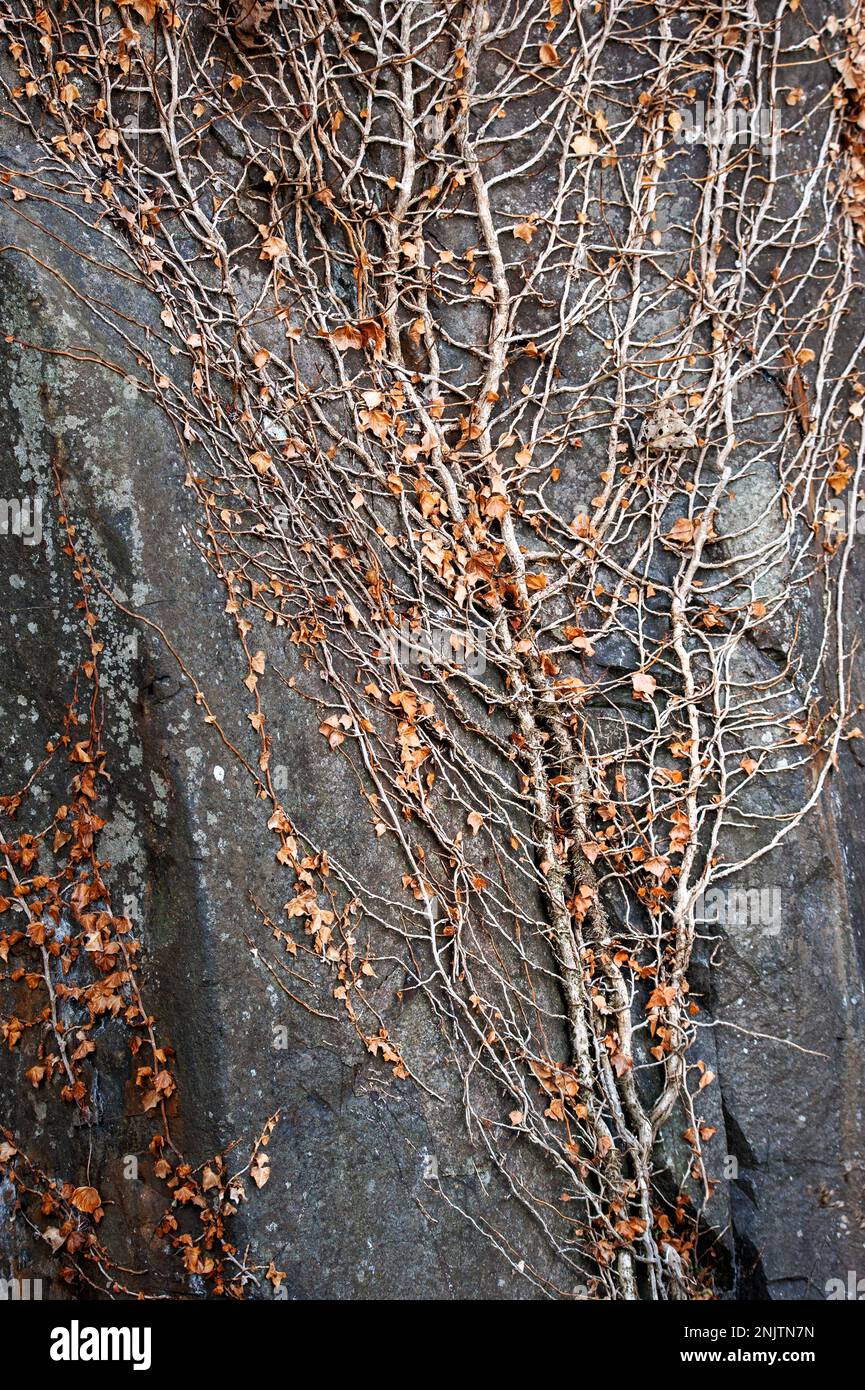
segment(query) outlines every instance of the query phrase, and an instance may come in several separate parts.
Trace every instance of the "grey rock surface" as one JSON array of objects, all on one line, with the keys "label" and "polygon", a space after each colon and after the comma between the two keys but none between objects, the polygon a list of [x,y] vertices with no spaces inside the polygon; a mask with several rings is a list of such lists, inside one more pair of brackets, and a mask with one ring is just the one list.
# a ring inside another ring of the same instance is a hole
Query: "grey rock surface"
[{"label": "grey rock surface", "polygon": [[[360,1047],[350,1028],[299,1009],[276,987],[256,948],[267,940],[251,899],[278,913],[287,889],[249,782],[203,718],[190,685],[155,630],[130,621],[104,594],[95,603],[104,647],[105,734],[113,780],[102,847],[118,894],[141,929],[149,1004],[177,1052],[179,1133],[195,1164],[236,1140],[253,1141],[269,1114],[281,1113],[270,1147],[272,1180],[240,1209],[240,1240],[284,1270],[290,1298],[522,1298],[541,1291],[513,1267],[509,1248],[523,1251],[540,1279],[561,1280],[540,1234],[464,1128],[459,1084],[437,1023],[409,992],[400,1009],[401,1035],[412,1057],[428,1060],[427,1089],[394,1077]],[[156,405],[124,380],[135,364],[109,338],[94,306],[106,293],[141,322],[155,324],[159,308],[136,286],[119,287],[49,237],[70,235],[69,223],[53,209],[40,210],[43,232],[2,203],[0,241],[28,249],[0,256],[4,331],[13,337],[0,354],[0,497],[42,499],[44,535],[36,546],[11,535],[0,539],[4,648],[0,701],[3,792],[26,781],[43,744],[59,727],[83,644],[73,582],[61,550],[51,466],[58,465],[80,540],[117,601],[162,627],[190,670],[206,673],[208,698],[234,744],[254,759],[255,742],[236,693],[243,673],[221,589],[199,552],[200,524],[177,439]],[[865,770],[855,742],[844,747],[829,795],[776,854],[759,860],[743,890],[781,891],[781,912],[753,925],[724,927],[703,943],[691,986],[707,1006],[699,1053],[719,1078],[703,1116],[720,1130],[713,1151],[719,1187],[713,1211],[721,1258],[720,1292],[743,1299],[824,1298],[827,1280],[865,1269],[865,1160],[862,1125],[865,937]],[[147,1177],[149,1127],[131,1103],[127,1050],[107,1024],[95,1089],[100,1108],[87,1128],[22,1084],[15,1052],[0,1056],[4,1122],[28,1135],[46,1169],[89,1179],[111,1199],[104,1230],[128,1242],[128,1264],[144,1264],[177,1293],[185,1288],[165,1244],[151,1237],[164,1205]],[[274,756],[296,821],[385,892],[402,867],[358,811],[351,775],[340,760],[322,758],[317,713],[270,682]],[[0,1225],[0,1260],[50,1281],[54,1267],[24,1229]],[[752,674],[771,664],[786,635],[777,633],[752,652]],[[271,632],[268,651],[290,675],[296,653]],[[768,484],[757,477],[739,495],[744,515]],[[315,985],[320,1010],[332,1013],[331,983],[324,972]],[[63,779],[21,814],[37,823]],[[82,344],[120,369],[109,372],[75,355]],[[391,999],[404,983],[395,973],[379,981],[382,1000]],[[50,250],[67,283],[39,269]],[[127,1156],[140,1156],[141,1179],[123,1177]],[[98,259],[101,248],[78,227],[79,246]],[[671,1144],[670,1166],[688,1162]],[[30,152],[21,146],[13,156],[25,168]]]},{"label": "grey rock surface", "polygon": [[[180,1138],[192,1162],[199,1163],[238,1139],[251,1145],[270,1113],[282,1112],[270,1149],[273,1177],[241,1215],[245,1238],[288,1275],[284,1288],[292,1298],[523,1298],[533,1291],[470,1223],[429,1190],[440,1182],[453,1202],[535,1247],[542,1266],[543,1245],[464,1134],[458,1090],[445,1070],[435,1078],[444,1104],[383,1069],[343,1024],[322,1023],[281,994],[251,947],[264,940],[250,894],[276,915],[286,895],[285,878],[249,784],[195,705],[193,691],[156,634],[127,620],[106,597],[96,596],[105,651],[105,735],[113,781],[101,847],[123,901],[144,935],[148,1003],[178,1054]],[[11,535],[0,542],[0,590],[6,595],[2,775],[10,790],[28,777],[38,750],[61,723],[83,641],[69,566],[61,554],[51,464],[60,463],[68,511],[95,566],[120,601],[163,626],[190,669],[207,672],[208,697],[229,737],[254,757],[246,714],[231,692],[242,674],[223,595],[196,549],[197,519],[175,443],[157,408],[115,376],[58,357],[13,346],[2,355],[3,448],[1,496],[41,498],[44,535],[37,546]],[[32,1148],[50,1173],[84,1175],[113,1201],[104,1232],[140,1231],[139,1260],[154,1268],[152,1229],[165,1207],[147,1180],[150,1127],[123,1086],[131,1067],[120,1036],[95,1079],[101,1106],[95,1126],[83,1127],[20,1081],[15,1054],[3,1054],[4,1124],[32,1136]],[[286,695],[278,706],[274,756],[288,805],[373,884],[394,878],[398,869],[353,807],[354,787],[341,762],[322,758],[317,716]],[[100,342],[98,325],[22,261],[0,264],[7,330],[56,350]],[[51,1280],[51,1266],[21,1229],[4,1226],[0,1248],[16,1272]],[[403,1025],[414,1049],[435,1060],[442,1044],[422,1005],[405,1002]],[[331,982],[324,971],[318,983],[319,1007],[332,1017]],[[142,1180],[125,1181],[124,1161],[138,1154]],[[165,1248],[160,1275],[177,1281]],[[38,820],[53,787],[30,813]]]}]

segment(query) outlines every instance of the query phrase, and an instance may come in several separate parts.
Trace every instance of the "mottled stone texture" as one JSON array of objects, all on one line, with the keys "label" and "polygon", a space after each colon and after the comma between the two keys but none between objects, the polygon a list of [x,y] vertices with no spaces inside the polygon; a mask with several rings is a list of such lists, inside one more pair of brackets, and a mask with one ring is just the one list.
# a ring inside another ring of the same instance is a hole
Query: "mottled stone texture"
[{"label": "mottled stone texture", "polygon": [[[446,1071],[436,1079],[446,1104],[391,1076],[343,1023],[315,1020],[278,991],[246,943],[260,931],[249,894],[277,913],[288,891],[259,804],[214,730],[205,725],[186,681],[156,635],[127,621],[107,599],[97,595],[105,681],[105,734],[113,780],[102,844],[119,908],[125,905],[144,936],[147,1001],[176,1050],[180,1096],[174,1129],[195,1164],[239,1137],[248,1149],[270,1113],[282,1111],[270,1149],[273,1178],[240,1216],[240,1237],[286,1272],[292,1297],[524,1297],[532,1291],[466,1220],[429,1192],[425,1179],[438,1177],[453,1199],[545,1255],[515,1202],[492,1187],[492,1176],[465,1135],[460,1106]],[[6,599],[2,693],[4,790],[25,781],[47,739],[59,727],[84,642],[68,560],[61,553],[50,462],[58,461],[82,544],[118,598],[163,627],[189,668],[206,674],[209,699],[230,739],[254,758],[247,715],[234,693],[244,673],[222,592],[194,546],[198,518],[175,441],[157,408],[130,390],[119,375],[14,346],[0,356],[3,402],[2,497],[40,497],[44,505],[42,542],[31,547],[14,535],[0,540],[0,584]],[[144,1151],[154,1126],[139,1115],[125,1039],[103,1037],[97,1074],[98,1118],[89,1130],[73,1122],[71,1108],[45,1102],[19,1075],[17,1055],[3,1054],[3,1121],[29,1138],[29,1151],[53,1174],[93,1183],[112,1201],[102,1231],[132,1264],[152,1266],[164,1285],[179,1287],[175,1261],[147,1237],[166,1205]],[[356,810],[356,791],[340,760],[323,757],[317,715],[275,688],[269,691],[286,802],[371,883],[399,873]],[[7,329],[47,348],[101,347],[99,326],[89,312],[23,257],[5,257],[0,266]],[[24,1228],[3,1225],[0,1249],[17,1272],[51,1278],[51,1265]],[[421,1003],[405,1002],[402,1024],[414,1047],[435,1059],[442,1044]],[[19,825],[39,824],[63,796],[63,768]],[[124,1159],[141,1154],[141,1181],[124,1180]],[[322,972],[319,1006],[332,1015],[331,980]],[[280,640],[278,658],[288,666],[294,649]],[[81,275],[72,256],[64,260],[69,275]],[[384,980],[388,993],[404,981]]]},{"label": "mottled stone texture", "polygon": [[[194,1163],[237,1138],[251,1142],[269,1113],[282,1110],[270,1149],[273,1177],[240,1214],[240,1238],[286,1271],[290,1297],[512,1298],[535,1293],[473,1225],[430,1190],[435,1175],[454,1202],[500,1231],[545,1270],[544,1240],[492,1175],[464,1129],[460,1100],[447,1065],[434,1078],[441,1099],[393,1076],[362,1050],[348,1027],[294,1009],[249,948],[259,929],[249,894],[277,912],[286,888],[250,786],[196,707],[188,684],[155,632],[132,625],[101,596],[97,603],[105,649],[105,727],[113,779],[103,846],[119,901],[125,901],[144,937],[147,1000],[177,1051],[180,1094],[176,1127]],[[747,887],[784,887],[780,930],[736,929],[705,949],[692,978],[717,1026],[701,1035],[700,1053],[718,1074],[716,1172],[724,1152],[736,1160],[737,1174],[721,1181],[715,1209],[718,1228],[726,1227],[725,1292],[746,1298],[823,1298],[827,1279],[865,1268],[862,1153],[863,769],[855,742],[844,750],[829,796],[779,853],[757,863]],[[52,456],[65,476],[69,511],[96,566],[117,596],[164,628],[189,668],[206,675],[208,697],[232,740],[254,757],[252,735],[237,693],[244,674],[221,592],[195,545],[198,519],[175,436],[154,404],[125,385],[122,373],[15,344],[1,353],[0,496],[43,498],[45,532],[38,546],[0,538],[0,592],[3,596],[2,790],[24,781],[47,737],[58,728],[83,640],[68,565],[60,553],[50,472]],[[24,1134],[46,1170],[95,1183],[111,1202],[103,1231],[131,1265],[149,1265],[162,1287],[181,1288],[175,1261],[148,1234],[164,1205],[150,1180],[124,1180],[124,1155],[143,1153],[151,1127],[134,1111],[124,1039],[104,1033],[97,1079],[98,1116],[87,1130],[20,1080],[16,1055],[2,1055],[3,1119]],[[89,350],[124,366],[87,299],[111,294],[142,322],[158,311],[133,285],[107,287],[105,277],[3,207],[1,236],[60,266],[68,286],[17,251],[0,258],[5,332],[48,349]],[[341,760],[323,757],[315,712],[273,685],[267,690],[276,737],[273,762],[285,768],[287,806],[366,881],[390,883],[401,871],[358,814],[352,781]],[[51,1277],[51,1263],[23,1226],[0,1228],[2,1258],[19,1272]],[[409,1052],[434,1058],[444,1051],[435,1021],[408,995],[400,1018]],[[98,258],[99,244],[45,207],[39,219]],[[273,633],[271,651],[290,672],[293,650]],[[771,641],[753,656],[753,676],[773,660]],[[329,980],[321,976],[320,1007],[330,1013]],[[51,776],[30,817],[50,805]],[[395,976],[381,980],[382,999],[403,983]]]}]

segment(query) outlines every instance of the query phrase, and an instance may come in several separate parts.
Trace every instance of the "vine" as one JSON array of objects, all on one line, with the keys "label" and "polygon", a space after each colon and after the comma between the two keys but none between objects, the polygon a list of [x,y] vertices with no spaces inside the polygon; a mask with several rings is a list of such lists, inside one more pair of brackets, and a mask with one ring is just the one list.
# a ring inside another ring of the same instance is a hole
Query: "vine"
[{"label": "vine", "polygon": [[[158,301],[159,320],[143,332],[107,298],[89,308],[136,382],[172,422],[202,523],[202,555],[222,584],[242,652],[254,757],[240,751],[291,887],[284,913],[254,903],[247,941],[286,994],[315,1007],[297,960],[318,959],[362,1043],[402,1077],[435,1088],[399,1038],[399,1009],[383,1007],[377,971],[396,962],[441,1025],[443,1045],[459,1070],[469,1132],[544,1232],[562,1284],[529,1267],[504,1232],[482,1228],[513,1267],[549,1293],[587,1276],[594,1297],[706,1297],[712,1278],[701,1238],[713,1189],[703,1095],[714,1079],[699,1042],[712,1023],[688,982],[695,949],[711,954],[704,895],[780,846],[818,801],[852,721],[844,586],[854,529],[842,510],[863,480],[861,348],[841,332],[859,286],[854,220],[835,207],[849,107],[841,86],[797,86],[794,75],[839,54],[840,32],[794,5],[725,0],[701,6],[525,0],[361,3],[70,0],[40,8],[0,3],[13,66],[4,116],[37,142],[38,165],[6,168],[4,194],[24,221],[50,228],[58,214],[104,238],[106,273],[134,273]],[[299,824],[274,782],[268,680],[316,706],[323,753],[349,760],[373,835],[402,859],[402,895],[367,881]],[[148,1057],[141,1081],[162,1109],[175,1083],[133,991],[137,947],[109,909],[89,850],[87,951],[100,975],[74,1002],[127,1010]],[[74,851],[93,816],[85,786],[100,774],[99,734],[90,727],[75,799],[61,822]],[[54,1047],[38,1065],[60,1074],[77,1105],[76,1056],[52,1020]],[[779,148],[807,133],[818,153],[794,180],[782,175]],[[59,883],[35,918],[69,911],[70,895]],[[531,1151],[547,1176],[535,1187],[517,1155]],[[681,1172],[663,1141],[685,1125]],[[186,668],[210,724],[205,682]],[[13,879],[30,847],[17,845],[7,861]]]}]

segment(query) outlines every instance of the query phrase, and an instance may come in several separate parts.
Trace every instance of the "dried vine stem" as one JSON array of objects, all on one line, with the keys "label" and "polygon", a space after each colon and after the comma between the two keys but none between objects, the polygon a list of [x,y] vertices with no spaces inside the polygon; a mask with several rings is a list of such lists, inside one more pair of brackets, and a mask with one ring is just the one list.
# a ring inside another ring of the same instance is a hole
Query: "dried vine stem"
[{"label": "dried vine stem", "polygon": [[[266,1271],[239,1257],[230,1237],[230,1220],[247,1196],[243,1180],[247,1170],[258,1187],[266,1182],[266,1148],[278,1116],[269,1118],[246,1164],[231,1175],[224,1161],[233,1145],[194,1169],[174,1142],[168,1111],[177,1104],[173,1049],[158,1040],[155,1019],[145,1008],[141,987],[140,942],[133,938],[130,919],[114,912],[107,863],[99,858],[99,837],[107,822],[98,812],[109,779],[103,736],[103,696],[99,664],[102,652],[90,565],[66,514],[58,460],[54,460],[63,553],[78,587],[77,609],[87,652],[74,675],[62,733],[48,741],[43,759],[24,787],[0,798],[0,814],[13,823],[48,767],[64,755],[71,767],[63,801],[34,834],[25,830],[0,840],[0,981],[3,1001],[0,1035],[11,1053],[21,1056],[21,1079],[29,1088],[50,1090],[55,1076],[61,1080],[60,1099],[75,1109],[85,1129],[101,1121],[97,1060],[101,1063],[106,1022],[113,1019],[125,1027],[141,1109],[157,1126],[147,1146],[154,1176],[166,1187],[161,1196],[171,1204],[156,1227],[156,1236],[168,1240],[186,1269],[216,1293],[240,1298],[265,1275],[277,1289],[284,1275],[271,1262]],[[113,1239],[98,1232],[109,1201],[91,1184],[89,1155],[86,1184],[61,1179],[41,1169],[3,1115],[0,1119],[0,1176],[5,1208],[29,1227],[61,1263],[60,1278],[69,1284],[82,1281],[104,1297],[172,1297],[172,1291],[151,1287],[148,1268],[131,1270],[112,1254]]]},{"label": "dried vine stem", "polygon": [[[27,224],[99,227],[110,271],[143,280],[160,300],[160,322],[143,331],[106,296],[91,313],[174,424],[205,521],[205,558],[222,581],[246,658],[257,759],[245,758],[296,889],[286,906],[308,941],[261,915],[280,948],[267,966],[297,995],[310,985],[296,962],[315,955],[335,970],[335,994],[366,1043],[404,1076],[417,1066],[394,1041],[374,969],[398,961],[440,1019],[462,1078],[468,1127],[546,1234],[563,1288],[581,1271],[601,1298],[699,1296],[708,1281],[697,1247],[701,1211],[713,1188],[703,1157],[702,1096],[712,1074],[690,1051],[698,1008],[687,987],[702,894],[783,842],[819,798],[849,718],[843,581],[853,535],[833,500],[858,493],[863,455],[857,342],[841,341],[858,276],[851,226],[833,208],[845,101],[825,80],[842,35],[787,7],[728,0],[699,7],[528,0],[352,3],[69,3],[54,6],[0,5],[13,62],[4,115],[38,143],[37,165],[7,168],[5,193]],[[275,745],[264,693],[276,653],[276,677],[319,705],[322,737],[354,766],[375,834],[404,860],[403,898],[366,881],[296,826],[272,776]],[[684,1116],[691,1150],[683,1180],[661,1170],[659,1135]],[[805,133],[817,155],[791,180],[781,148]],[[546,1290],[563,1289],[520,1259],[502,1233],[485,1228],[508,1261]],[[532,1150],[564,1204],[513,1155]],[[281,669],[282,639],[297,650],[293,675]],[[680,139],[697,110],[697,143]]]}]

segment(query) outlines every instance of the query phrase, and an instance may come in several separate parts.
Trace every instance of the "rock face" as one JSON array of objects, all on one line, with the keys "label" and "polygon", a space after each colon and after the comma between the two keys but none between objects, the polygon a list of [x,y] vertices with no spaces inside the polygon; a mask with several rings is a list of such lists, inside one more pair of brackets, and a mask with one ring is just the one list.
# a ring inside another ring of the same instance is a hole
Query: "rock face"
[{"label": "rock face", "polygon": [[[426,1180],[440,1178],[461,1203],[512,1227],[514,1203],[487,1194],[491,1176],[465,1139],[455,1109],[430,1101],[409,1082],[394,1082],[349,1034],[305,1013],[279,992],[247,943],[260,931],[249,899],[280,904],[286,889],[254,797],[213,730],[204,724],[186,680],[154,632],[134,627],[107,600],[97,601],[106,648],[105,735],[113,781],[101,851],[146,942],[149,1003],[179,1055],[184,1146],[200,1162],[239,1138],[252,1142],[269,1114],[282,1115],[270,1148],[274,1180],[258,1195],[245,1232],[286,1274],[291,1297],[522,1297],[529,1289],[447,1205],[431,1214]],[[245,711],[227,694],[239,669],[221,592],[195,549],[197,520],[172,435],[155,407],[126,390],[122,380],[74,362],[16,348],[4,354],[3,496],[41,499],[42,541],[32,546],[11,535],[0,546],[3,590],[8,597],[3,687],[4,785],[26,781],[38,751],[59,727],[83,645],[70,570],[61,553],[50,463],[60,460],[69,512],[117,597],[164,628],[189,667],[209,671],[209,698],[229,736],[248,746]],[[138,1254],[152,1266],[155,1252],[145,1236],[162,1212],[146,1183],[123,1176],[127,1158],[139,1154],[144,1169],[150,1126],[131,1118],[124,1086],[129,1064],[119,1037],[97,1082],[100,1110],[95,1126],[83,1127],[47,1108],[32,1088],[12,1087],[17,1058],[4,1054],[4,1096],[19,1096],[2,1118],[18,1133],[27,1133],[48,1171],[65,1174],[89,1168],[92,1183],[119,1206],[107,1219],[142,1238]],[[286,699],[277,757],[295,802],[372,881],[385,874],[384,856],[363,824],[346,817],[354,790],[330,763],[323,767],[316,719]],[[26,266],[3,263],[3,293],[8,331],[60,350],[83,339],[96,348],[99,329]],[[17,1272],[49,1280],[52,1272],[21,1229],[4,1225],[4,1255]],[[406,1013],[420,1046],[432,1023],[409,1004]],[[329,1012],[327,980],[319,982],[320,1006]],[[35,824],[50,801],[48,794],[35,806]]]},{"label": "rock face", "polygon": [[[246,1156],[270,1116],[279,1114],[269,1145],[271,1179],[257,1192],[248,1180],[233,1239],[286,1273],[276,1297],[518,1299],[579,1290],[579,1273],[557,1264],[518,1195],[489,1164],[481,1136],[465,1131],[459,1075],[448,1059],[439,1022],[408,988],[398,1010],[406,1054],[429,1061],[420,1086],[381,1067],[334,1008],[328,972],[309,982],[318,1012],[297,1006],[267,967],[262,915],[280,912],[286,883],[251,784],[225,740],[254,761],[256,742],[237,692],[245,672],[223,591],[202,555],[201,517],[175,430],[147,394],[129,383],[135,359],[108,336],[98,308],[107,295],[139,324],[157,325],[159,306],[142,287],[102,276],[99,240],[46,204],[23,225],[19,209],[2,200],[0,224],[0,266],[6,343],[0,356],[0,497],[41,504],[33,534],[0,536],[0,591],[4,596],[2,788],[7,794],[27,781],[62,720],[86,645],[72,563],[65,553],[55,477],[61,478],[66,512],[103,585],[92,597],[101,653],[104,738],[111,783],[101,806],[100,858],[109,862],[113,894],[143,939],[146,1004],[176,1052],[179,1091],[172,1120],[185,1154],[196,1167],[233,1143]],[[763,895],[705,932],[690,986],[705,1004],[699,1054],[714,1073],[713,1223],[720,1245],[719,1292],[740,1299],[822,1299],[831,1280],[865,1268],[862,1140],[865,775],[857,741],[843,746],[827,795],[776,852],[757,861],[738,889]],[[151,1180],[150,1124],[137,1108],[128,1049],[118,1024],[101,1023],[92,1123],[84,1124],[24,1080],[16,1049],[2,1050],[2,1121],[46,1173],[98,1188],[107,1209],[101,1232],[126,1265],[149,1268],[152,1283],[181,1295],[191,1289],[164,1239],[152,1235],[166,1205]],[[272,765],[295,819],[363,880],[391,892],[402,864],[361,815],[348,764],[323,757],[318,710],[271,682]],[[20,1220],[0,1223],[0,1257],[10,1273],[46,1280],[52,1298],[65,1296],[51,1253]],[[52,767],[19,812],[15,830],[40,828],[62,798],[68,767]],[[755,682],[777,667],[786,635],[768,632],[741,678]],[[288,680],[302,669],[296,648],[270,633],[267,651]],[[382,1002],[406,988],[396,969],[377,984]],[[207,722],[188,673],[200,678],[219,725]],[[760,479],[739,482],[739,506],[757,505]],[[24,170],[34,152],[22,141],[8,157]],[[784,791],[766,801],[766,814],[785,811]],[[274,1297],[273,1285],[261,1280],[252,1296]],[[671,1167],[689,1162],[671,1141]],[[863,579],[859,546],[850,583]],[[533,1180],[530,1155],[516,1172]]]},{"label": "rock face", "polygon": [[[542,1243],[464,1134],[458,1088],[445,1073],[438,1078],[439,1100],[389,1074],[334,1017],[327,976],[314,983],[325,1019],[305,1012],[277,989],[255,952],[255,940],[268,942],[249,899],[280,908],[286,884],[254,795],[213,728],[205,724],[189,684],[156,632],[130,620],[98,592],[95,601],[104,653],[105,740],[112,780],[101,844],[118,900],[139,926],[146,945],[147,1002],[178,1055],[178,1133],[196,1165],[238,1140],[250,1147],[270,1114],[281,1112],[269,1149],[273,1178],[241,1214],[242,1236],[287,1274],[281,1296],[355,1298],[523,1298],[533,1291],[470,1222],[430,1191],[440,1182],[450,1201],[544,1256]],[[70,563],[63,555],[51,464],[59,464],[68,511],[94,564],[121,603],[162,627],[189,669],[208,672],[208,699],[228,737],[254,757],[247,718],[232,690],[241,671],[223,594],[196,549],[199,522],[173,435],[159,410],[117,376],[60,355],[83,341],[99,353],[99,323],[23,258],[4,258],[0,269],[7,330],[19,339],[41,343],[48,354],[13,346],[2,357],[4,414],[2,496],[40,500],[43,526],[38,545],[11,534],[0,545],[3,590],[8,596],[2,710],[8,734],[3,753],[4,791],[26,781],[46,741],[58,732],[85,644]],[[150,1123],[133,1113],[128,1051],[109,1023],[96,1082],[100,1113],[89,1127],[48,1106],[18,1074],[16,1054],[4,1051],[4,1125],[26,1136],[48,1173],[88,1178],[111,1203],[105,1223],[126,1253],[180,1291],[176,1270],[150,1234],[165,1206],[148,1182]],[[318,717],[288,696],[283,700],[273,761],[288,802],[369,882],[381,882],[396,869],[365,823],[351,814],[355,788],[336,760],[322,761]],[[2,1252],[11,1269],[62,1295],[55,1271],[24,1230],[4,1223]],[[416,1048],[435,1059],[442,1048],[435,1023],[407,999],[402,1025]],[[63,796],[63,772],[29,811],[35,829]]]}]

